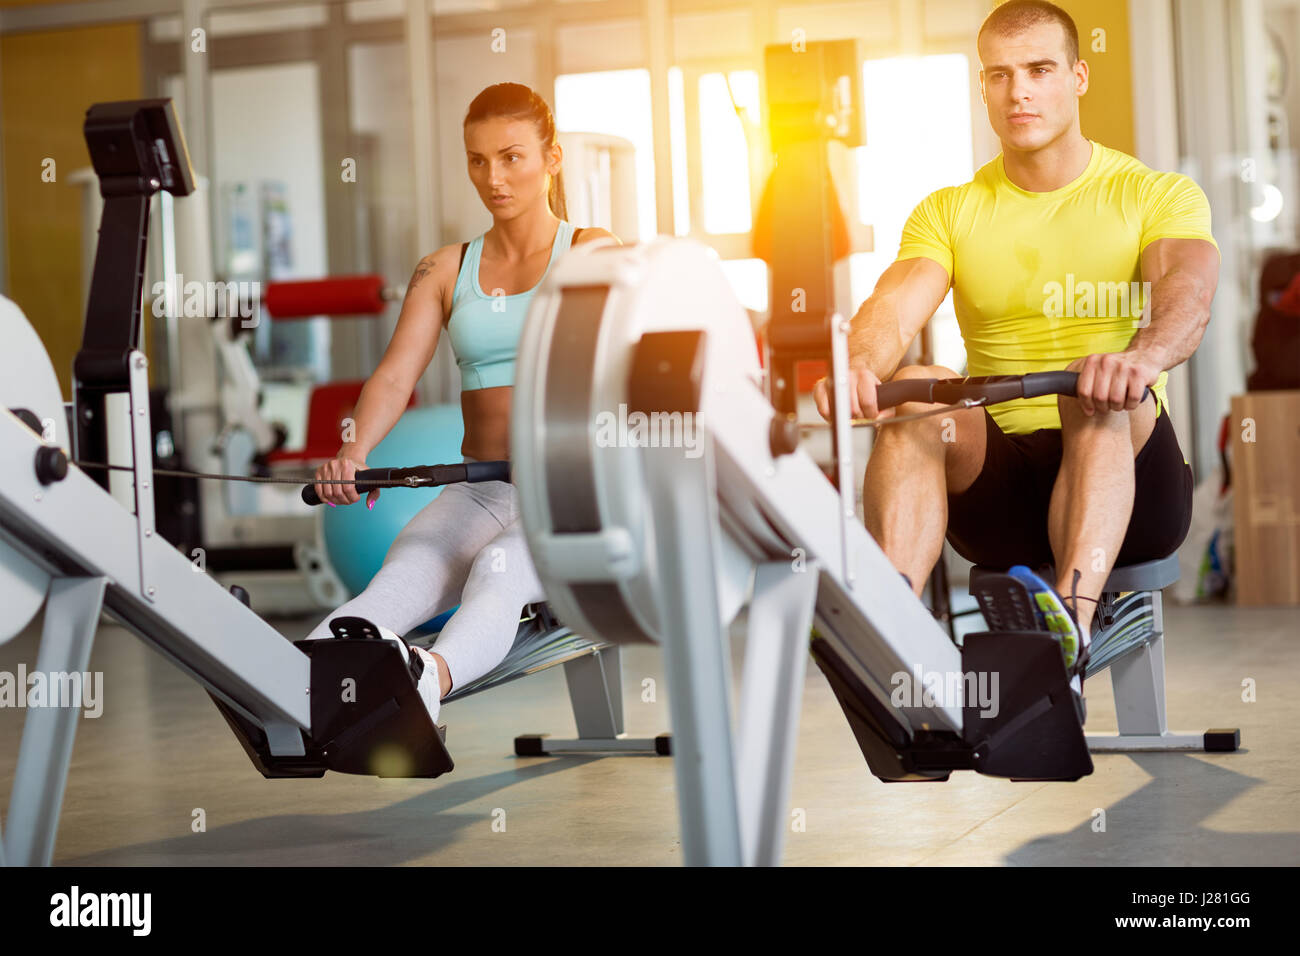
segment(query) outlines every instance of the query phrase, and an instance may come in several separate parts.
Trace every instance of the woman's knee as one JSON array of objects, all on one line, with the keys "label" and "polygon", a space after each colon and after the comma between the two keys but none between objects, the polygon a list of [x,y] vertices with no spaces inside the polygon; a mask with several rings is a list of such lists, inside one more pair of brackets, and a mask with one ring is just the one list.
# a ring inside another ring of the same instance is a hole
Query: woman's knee
[{"label": "woman's knee", "polygon": [[541,600],[539,580],[522,534],[522,529],[499,537],[484,548],[476,558],[470,571],[465,587],[465,597],[487,590],[523,596],[523,603]]},{"label": "woman's knee", "polygon": [[533,572],[526,553],[507,540],[496,539],[483,548],[471,564],[464,588],[464,597],[468,598],[482,592],[495,592],[511,589],[518,580]]},{"label": "woman's knee", "polygon": [[467,583],[475,583],[493,580],[509,574],[513,564],[511,550],[499,542],[493,542],[485,546],[474,559],[470,568]]}]

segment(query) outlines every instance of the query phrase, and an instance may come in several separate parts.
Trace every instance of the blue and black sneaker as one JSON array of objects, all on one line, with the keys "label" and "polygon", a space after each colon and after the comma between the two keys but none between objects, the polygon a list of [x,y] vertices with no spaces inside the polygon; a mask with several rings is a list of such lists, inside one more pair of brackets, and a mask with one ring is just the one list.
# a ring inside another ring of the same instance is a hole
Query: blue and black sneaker
[{"label": "blue and black sneaker", "polygon": [[1040,630],[1051,634],[1058,642],[1081,724],[1086,721],[1086,705],[1082,697],[1084,672],[1089,658],[1089,646],[1080,629],[1077,617],[1066,601],[1093,600],[1076,594],[1080,575],[1076,569],[1071,598],[1063,600],[1061,595],[1037,574],[1024,565],[1010,567],[1005,574],[993,572],[972,573],[971,592],[977,599],[990,631],[1012,632]]},{"label": "blue and black sneaker", "polygon": [[1034,602],[1036,613],[1040,627],[1054,634],[1061,645],[1067,671],[1072,675],[1077,673],[1076,664],[1080,663],[1080,655],[1083,645],[1082,637],[1073,611],[1062,600],[1056,590],[1026,566],[1018,565],[1010,568],[1007,573],[1025,586]]}]

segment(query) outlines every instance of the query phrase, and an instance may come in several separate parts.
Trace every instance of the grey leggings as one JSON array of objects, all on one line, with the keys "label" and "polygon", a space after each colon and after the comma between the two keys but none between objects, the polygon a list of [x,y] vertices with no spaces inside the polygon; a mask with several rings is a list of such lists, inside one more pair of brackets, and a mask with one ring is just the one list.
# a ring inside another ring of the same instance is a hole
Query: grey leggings
[{"label": "grey leggings", "polygon": [[[380,569],[363,592],[330,614],[309,634],[307,639],[331,638],[328,621],[339,616],[360,616],[402,635],[459,603],[460,607],[445,625],[432,649],[446,661],[453,687],[466,684],[489,672],[508,654],[516,635],[523,606],[545,600],[519,520],[517,489],[510,483],[493,481],[448,485],[404,527],[390,547]],[[382,496],[375,508],[384,507]]]}]

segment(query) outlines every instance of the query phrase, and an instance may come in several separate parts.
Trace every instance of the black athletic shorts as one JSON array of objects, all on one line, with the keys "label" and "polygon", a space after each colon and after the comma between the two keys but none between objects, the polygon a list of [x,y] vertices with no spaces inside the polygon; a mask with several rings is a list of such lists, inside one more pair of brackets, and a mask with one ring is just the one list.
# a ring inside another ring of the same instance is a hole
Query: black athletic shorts
[{"label": "black athletic shorts", "polygon": [[[1002,570],[1021,563],[1035,570],[1054,563],[1047,525],[1050,498],[1063,455],[1060,429],[1042,429],[1029,434],[1005,434],[985,409],[986,455],[982,472],[965,492],[948,495],[949,519],[947,538],[958,554],[977,565]],[[1135,458],[1135,504],[1115,567],[1163,558],[1175,552],[1189,532],[1192,510],[1193,478],[1190,466],[1185,463],[1170,418],[1162,408],[1150,437]]]}]

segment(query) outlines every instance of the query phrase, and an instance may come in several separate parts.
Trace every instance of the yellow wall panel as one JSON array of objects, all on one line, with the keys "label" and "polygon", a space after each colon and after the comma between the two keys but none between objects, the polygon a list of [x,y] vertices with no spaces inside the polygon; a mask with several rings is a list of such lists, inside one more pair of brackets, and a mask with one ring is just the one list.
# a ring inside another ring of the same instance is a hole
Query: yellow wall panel
[{"label": "yellow wall panel", "polygon": [[[1128,0],[1052,0],[1074,19],[1079,35],[1080,57],[1087,62],[1090,70],[1089,92],[1080,100],[1081,126],[1084,135],[1107,146],[1132,155],[1136,152],[1133,103],[1134,95],[1131,62],[1132,39],[1129,32]],[[992,10],[998,3],[990,3],[987,9]]]},{"label": "yellow wall panel", "polygon": [[1088,63],[1090,70],[1090,89],[1081,102],[1081,124],[1084,135],[1107,146],[1132,155],[1136,152],[1133,107],[1134,94],[1131,64],[1131,41],[1128,16],[1128,0],[1058,0],[1057,4],[1074,17],[1080,36],[1080,56]]},{"label": "yellow wall panel", "polygon": [[[141,98],[141,29],[138,22],[7,35],[0,37],[0,146],[4,155],[5,224],[9,295],[25,312],[46,345],[66,396],[70,399],[71,363],[80,344],[83,323],[81,259],[81,188],[66,181],[72,171],[90,165],[82,132],[85,110],[95,102]],[[45,160],[54,160],[55,182],[41,179]]]}]

